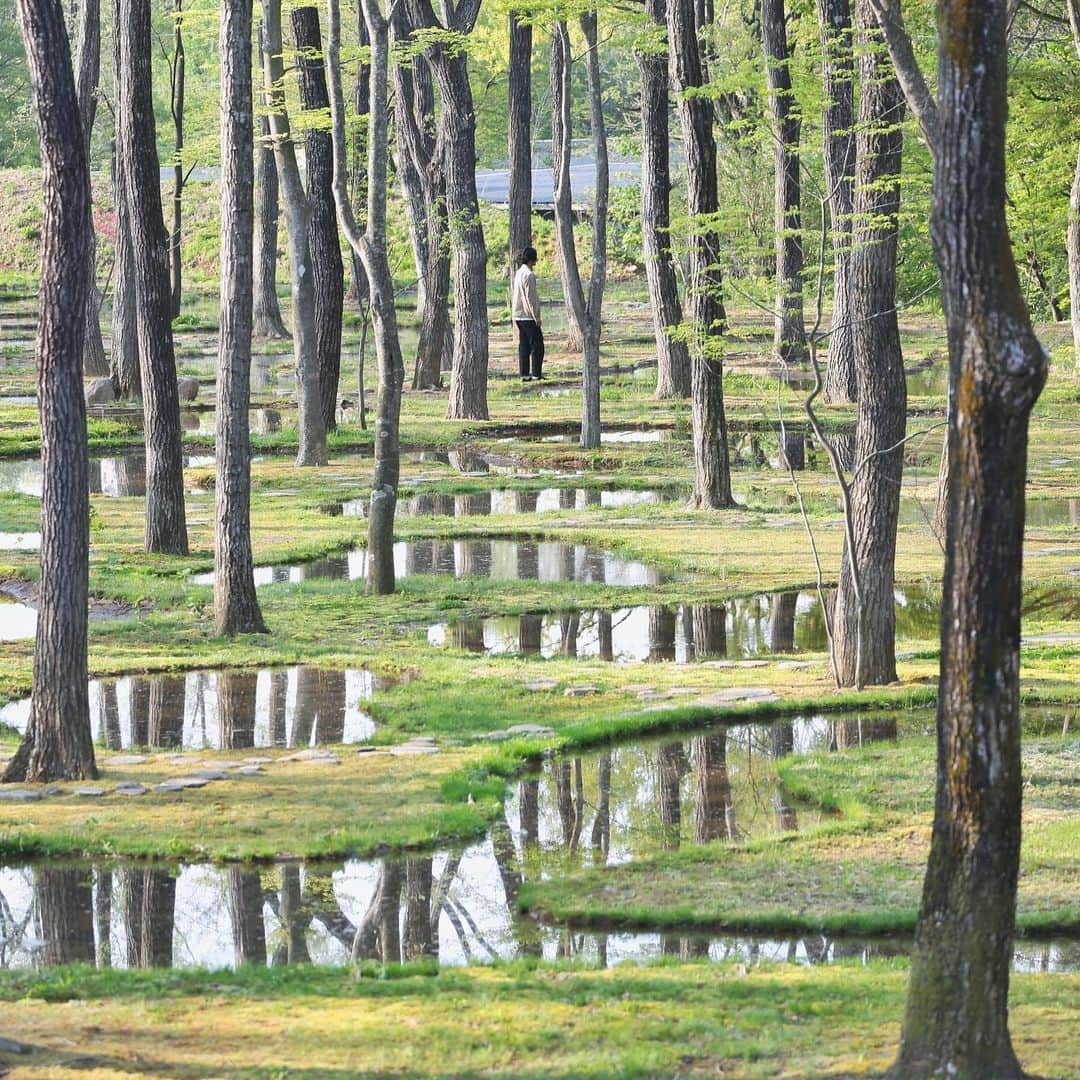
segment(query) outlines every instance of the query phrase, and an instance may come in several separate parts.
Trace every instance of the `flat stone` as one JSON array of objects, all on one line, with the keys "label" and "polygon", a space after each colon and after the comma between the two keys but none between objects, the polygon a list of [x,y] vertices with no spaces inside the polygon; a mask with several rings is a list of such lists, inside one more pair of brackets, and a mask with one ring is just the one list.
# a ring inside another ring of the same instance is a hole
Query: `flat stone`
[{"label": "flat stone", "polygon": [[193,778],[206,782],[223,781],[231,779],[234,774],[218,769],[202,769],[193,774]]},{"label": "flat stone", "polygon": [[389,753],[395,756],[409,756],[438,753],[438,748],[427,744],[406,743],[401,745],[390,748]]},{"label": "flat stone", "polygon": [[136,796],[141,796],[147,793],[149,789],[139,783],[132,785],[120,785],[115,789],[115,793],[119,795],[135,797]]},{"label": "flat stone", "polygon": [[182,791],[188,789],[198,789],[206,786],[211,781],[198,777],[179,777],[177,778],[171,778],[157,785],[154,790],[165,793]]},{"label": "flat stone", "polygon": [[211,759],[206,759],[199,763],[206,769],[222,771],[237,767],[237,762],[233,760]]},{"label": "flat stone", "polygon": [[6,1037],[0,1036],[0,1052],[19,1055],[28,1054],[32,1052],[32,1047],[28,1045]]},{"label": "flat stone", "polygon": [[263,773],[263,769],[257,765],[243,765],[233,770],[234,775],[247,776],[259,775],[259,774]]},{"label": "flat stone", "polygon": [[82,797],[96,798],[106,796],[106,788],[91,786],[76,788],[72,794]]},{"label": "flat stone", "polygon": [[522,684],[524,690],[532,692],[550,692],[555,690],[558,684],[556,679],[539,679]]},{"label": "flat stone", "polygon": [[57,786],[48,786],[41,790],[42,797],[47,798],[55,797],[63,794],[64,793],[63,789]]},{"label": "flat stone", "polygon": [[571,698],[578,698],[599,693],[599,689],[595,685],[589,684],[581,685],[567,687],[564,691],[564,696]]},{"label": "flat stone", "polygon": [[692,704],[702,707],[708,707],[746,701],[774,701],[778,700],[777,696],[774,691],[766,687],[748,687],[744,688],[729,688],[695,700]]},{"label": "flat stone", "polygon": [[104,763],[109,767],[120,767],[135,766],[143,764],[148,760],[148,755],[142,755],[134,754],[132,755],[119,755],[109,759]]},{"label": "flat stone", "polygon": [[769,661],[765,660],[717,660],[713,661],[706,661],[699,665],[704,668],[725,669],[746,669],[763,668],[769,666]]},{"label": "flat stone", "polygon": [[377,751],[376,747],[369,745],[360,745],[355,748],[355,753],[360,754],[369,754],[376,753]]},{"label": "flat stone", "polygon": [[0,801],[17,802],[23,803],[30,802],[41,801],[43,796],[41,792],[37,790],[27,789],[14,789],[0,788]]},{"label": "flat stone", "polygon": [[248,757],[243,759],[246,765],[255,765],[259,766],[273,763],[274,759],[271,757]]},{"label": "flat stone", "polygon": [[507,730],[510,735],[518,735],[544,737],[550,737],[555,735],[555,730],[547,726],[531,723],[523,723],[511,727]]},{"label": "flat stone", "polygon": [[789,670],[802,670],[810,668],[814,665],[810,662],[804,661],[782,661],[777,664],[778,669]]},{"label": "flat stone", "polygon": [[316,748],[312,748],[303,750],[278,758],[277,762],[288,762],[327,763],[338,764],[339,760],[335,754],[328,750]]}]

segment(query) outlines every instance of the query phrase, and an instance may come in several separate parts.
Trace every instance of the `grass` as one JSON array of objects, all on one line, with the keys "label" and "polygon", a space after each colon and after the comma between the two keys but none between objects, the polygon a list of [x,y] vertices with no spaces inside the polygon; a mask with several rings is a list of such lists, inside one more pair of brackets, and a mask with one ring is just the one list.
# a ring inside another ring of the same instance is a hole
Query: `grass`
[{"label": "grass", "polygon": [[[101,972],[83,968],[0,974],[0,997],[6,999],[4,1033],[35,1048],[29,1056],[0,1055],[13,1080],[68,1075],[72,1066],[99,1078],[145,1072],[178,1077],[423,1077],[608,1078],[724,1075],[743,1077],[880,1075],[896,1051],[906,983],[906,969],[899,962],[821,967],[668,962],[600,971],[522,962],[497,967],[433,972],[430,968],[348,971],[301,967],[230,972]],[[1080,1076],[1074,1049],[1080,976],[1013,976],[1010,998],[1013,1041],[1021,1060],[1033,1074],[1066,1079]]]}]

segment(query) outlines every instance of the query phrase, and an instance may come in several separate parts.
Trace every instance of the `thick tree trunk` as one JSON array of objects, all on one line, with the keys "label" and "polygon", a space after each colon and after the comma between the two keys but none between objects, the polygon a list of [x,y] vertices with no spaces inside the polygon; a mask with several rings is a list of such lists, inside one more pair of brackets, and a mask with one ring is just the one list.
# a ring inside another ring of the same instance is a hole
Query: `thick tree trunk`
[{"label": "thick tree trunk", "polygon": [[833,260],[833,305],[829,336],[828,361],[824,382],[825,401],[857,401],[858,387],[855,366],[849,280],[856,153],[855,132],[853,27],[850,0],[817,0],[821,30],[825,100],[823,115],[824,164],[829,203]]},{"label": "thick tree trunk", "polygon": [[137,326],[134,258],[130,232],[131,224],[122,159],[113,146],[113,189],[116,212],[115,264],[111,324],[111,343],[110,374],[117,397],[126,400],[141,399],[142,394]]},{"label": "thick tree trunk", "polygon": [[[450,252],[449,227],[446,211],[446,179],[443,164],[443,138],[437,138],[434,86],[430,61],[422,55],[414,55],[410,64],[394,64],[395,117],[398,172],[406,197],[406,206],[417,274],[417,312],[421,322],[412,381],[412,389],[429,389],[441,386],[441,376],[449,326]],[[415,29],[404,6],[396,6],[391,24],[395,44],[407,42]]]},{"label": "thick tree trunk", "polygon": [[253,294],[254,177],[253,172],[253,89],[251,52],[252,0],[224,0],[220,26],[222,203],[220,324],[215,427],[216,467],[215,498],[215,564],[214,593],[215,633],[227,636],[250,632],[266,632],[255,588],[250,531],[250,452],[249,419]]},{"label": "thick tree trunk", "polygon": [[[305,157],[308,199],[311,210],[308,235],[314,283],[317,364],[320,378],[323,423],[327,431],[335,431],[341,356],[342,321],[344,294],[344,272],[333,192],[333,153],[331,136],[328,131],[310,127],[305,134]],[[304,110],[325,113],[329,108],[318,8],[310,3],[292,10],[292,27],[298,52],[300,99]]]},{"label": "thick tree trunk", "polygon": [[285,209],[292,295],[292,313],[298,418],[299,447],[296,463],[300,467],[326,465],[328,457],[322,398],[322,384],[318,365],[314,278],[309,241],[311,210],[298,165],[285,104],[281,0],[263,0],[264,34],[262,43],[264,87],[268,102],[270,130],[273,141],[279,183]]},{"label": "thick tree trunk", "polygon": [[960,1080],[1022,1076],[1008,1032],[1008,993],[1020,851],[1022,782],[1020,749],[1019,668],[1022,542],[1029,414],[1046,380],[1048,357],[1034,335],[1013,260],[1005,217],[1006,25],[1010,10],[1004,0],[944,1],[939,8],[939,140],[935,166],[932,236],[941,276],[950,352],[950,377],[954,404],[949,428],[950,502],[943,600],[936,801],[931,848],[917,928],[900,1052],[893,1074],[904,1079],[948,1075]]},{"label": "thick tree trunk", "polygon": [[[76,93],[87,159],[90,163],[90,146],[96,111],[100,72],[101,27],[100,18],[100,0],[83,0],[79,7],[77,37],[75,45],[75,67]],[[109,375],[109,363],[105,353],[100,326],[101,297],[96,282],[96,236],[91,219],[88,255],[90,285],[86,313],[86,335],[84,347],[84,366],[86,375],[101,376]]]},{"label": "thick tree trunk", "polygon": [[[636,53],[641,77],[642,155],[642,196],[641,211],[644,260],[652,310],[658,360],[656,398],[688,398],[690,394],[690,356],[686,342],[670,333],[683,322],[670,235],[670,192],[671,188],[669,120],[668,63],[666,54],[647,47]],[[666,35],[666,0],[647,0],[648,15]]]},{"label": "thick tree trunk", "polygon": [[254,267],[254,336],[263,339],[284,339],[290,336],[283,320],[276,289],[279,208],[277,171],[270,139],[269,119],[265,114],[260,117],[260,140],[255,151],[255,244]]},{"label": "thick tree trunk", "polygon": [[337,0],[329,0],[329,57],[334,164],[334,192],[339,216],[351,246],[361,257],[369,284],[379,376],[376,422],[374,481],[368,520],[368,590],[374,594],[389,594],[395,590],[393,529],[400,470],[399,423],[404,369],[397,324],[393,283],[387,255],[388,83],[389,27],[378,6],[378,0],[363,0],[370,45],[370,114],[368,138],[368,201],[366,229],[362,237],[358,231],[347,192],[344,106],[339,62],[340,18]]},{"label": "thick tree trunk", "polygon": [[853,549],[845,543],[834,625],[836,676],[842,687],[889,683],[896,680],[894,578],[896,535],[903,468],[903,441],[906,428],[906,384],[895,304],[897,243],[904,98],[881,42],[876,20],[866,0],[857,0],[856,17],[859,42],[866,45],[860,56],[860,94],[852,256],[850,264],[852,331],[859,391],[851,501]]},{"label": "thick tree trunk", "polygon": [[808,357],[803,308],[803,272],[804,260],[801,217],[800,114],[792,89],[784,0],[761,0],[761,24],[770,107],[774,128],[774,222],[776,265],[775,276],[776,286],[774,346],[781,361],[787,363],[807,363]]},{"label": "thick tree trunk", "polygon": [[17,10],[33,87],[43,171],[44,215],[37,351],[37,389],[41,423],[43,486],[41,517],[40,579],[30,719],[22,742],[3,775],[3,781],[44,781],[96,777],[87,692],[87,619],[89,518],[85,407],[81,380],[90,268],[87,258],[91,203],[89,171],[78,112],[69,45],[59,0],[18,0]]},{"label": "thick tree trunk", "polygon": [[509,216],[508,278],[512,280],[517,268],[517,260],[525,247],[532,245],[532,93],[531,74],[533,33],[531,24],[520,19],[517,11],[511,11],[509,15],[508,118]]},{"label": "thick tree trunk", "polygon": [[173,55],[171,61],[171,84],[170,109],[174,127],[173,189],[172,200],[172,225],[169,243],[170,267],[171,309],[173,318],[179,315],[182,298],[182,261],[181,232],[183,221],[183,195],[186,179],[183,156],[186,83],[186,56],[183,35],[183,0],[174,0],[173,17]]},{"label": "thick tree trunk", "polygon": [[116,0],[114,31],[119,39],[120,92],[117,101],[117,136],[131,221],[137,305],[137,323],[143,397],[146,456],[146,510],[145,547],[148,552],[187,554],[188,548],[183,489],[181,429],[172,328],[167,236],[163,224],[159,168],[153,107],[151,59],[153,51],[149,0]]},{"label": "thick tree trunk", "polygon": [[689,313],[694,326],[695,343],[692,352],[691,392],[693,421],[694,487],[690,505],[699,508],[719,508],[733,505],[722,375],[722,340],[726,319],[722,297],[722,281],[719,268],[720,238],[709,221],[719,210],[712,100],[696,92],[706,83],[692,0],[668,0],[667,18],[672,84],[677,94],[687,160],[688,205],[691,218]]}]

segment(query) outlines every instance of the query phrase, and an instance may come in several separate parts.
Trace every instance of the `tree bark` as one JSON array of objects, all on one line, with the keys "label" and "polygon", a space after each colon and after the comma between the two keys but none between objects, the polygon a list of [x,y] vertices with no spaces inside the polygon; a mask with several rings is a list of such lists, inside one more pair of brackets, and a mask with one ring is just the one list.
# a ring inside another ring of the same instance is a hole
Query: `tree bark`
[{"label": "tree bark", "polygon": [[[329,131],[309,127],[305,135],[305,157],[308,199],[311,210],[308,239],[312,261],[316,330],[316,351],[320,382],[323,423],[327,431],[336,430],[337,403],[340,371],[344,285],[344,272],[333,192],[333,147]],[[318,7],[306,3],[292,10],[292,25],[298,54],[300,98],[304,110],[325,113],[329,108]]]},{"label": "tree bark", "polygon": [[512,281],[517,268],[517,260],[524,248],[532,245],[532,90],[531,75],[533,32],[531,23],[522,20],[519,12],[512,10],[509,15],[508,116],[508,124],[509,214],[508,277]]},{"label": "tree bark", "polygon": [[[90,163],[90,147],[99,91],[101,35],[100,0],[82,0],[79,9],[75,50],[76,93],[83,134],[87,162]],[[109,374],[109,362],[105,354],[100,325],[101,298],[96,283],[96,235],[91,217],[88,258],[90,282],[86,313],[87,322],[84,349],[84,365],[86,375],[104,376]]]},{"label": "tree bark", "polygon": [[253,157],[252,0],[225,0],[222,6],[220,31],[222,203],[220,325],[215,426],[215,532],[214,621],[216,634],[230,637],[239,633],[266,632],[255,588],[250,531],[250,438],[249,427],[250,377],[253,307],[254,162]]},{"label": "tree bark", "polygon": [[950,500],[943,596],[936,800],[931,847],[912,958],[907,1007],[895,1075],[913,1079],[947,1074],[961,1080],[1022,1076],[1008,1031],[1008,992],[1020,851],[1022,783],[1020,750],[1019,667],[1022,546],[1029,414],[1047,378],[1048,358],[1033,332],[1013,259],[1005,216],[1005,125],[1007,106],[1007,5],[1002,0],[944,1],[939,8],[939,126],[931,231],[941,277],[950,353],[950,380],[954,404],[949,424]]},{"label": "tree bark", "polygon": [[[641,212],[645,268],[652,310],[658,360],[656,398],[673,399],[689,397],[691,386],[689,350],[685,341],[671,332],[683,322],[670,234],[670,192],[669,81],[667,52],[645,46],[636,53],[641,80],[642,153]],[[646,0],[647,13],[660,30],[666,34],[666,0]]]},{"label": "tree bark", "polygon": [[134,257],[131,240],[131,220],[127,197],[122,157],[117,151],[114,141],[112,160],[113,168],[113,190],[116,215],[115,265],[112,308],[110,374],[117,397],[126,400],[138,400],[142,397],[136,309]]},{"label": "tree bark", "polygon": [[860,92],[852,254],[850,264],[852,331],[859,392],[855,442],[855,463],[851,486],[851,534],[855,548],[845,542],[834,626],[836,678],[843,687],[896,681],[894,577],[896,537],[903,469],[903,441],[906,428],[906,385],[895,301],[904,97],[880,44],[880,33],[868,0],[856,0],[856,21],[860,52]]},{"label": "tree bark", "polygon": [[720,238],[709,221],[719,210],[712,100],[698,92],[706,81],[696,25],[694,0],[668,0],[667,18],[672,87],[676,90],[687,161],[688,206],[691,219],[689,310],[693,328],[691,387],[693,425],[694,483],[691,506],[698,508],[719,508],[733,505],[722,377],[722,337],[726,323],[719,266]]},{"label": "tree bark", "polygon": [[262,43],[264,87],[268,102],[269,120],[281,193],[284,201],[291,278],[293,334],[297,392],[299,449],[296,464],[301,467],[326,465],[328,459],[325,422],[323,416],[321,376],[318,366],[314,279],[309,238],[311,210],[298,165],[285,103],[281,0],[263,0],[264,35]]},{"label": "tree bark", "polygon": [[284,339],[290,336],[283,320],[276,289],[279,207],[278,202],[278,182],[274,153],[269,141],[270,133],[268,116],[262,115],[260,119],[260,139],[255,151],[255,240],[254,273],[254,336],[263,339]]},{"label": "tree bark", "polygon": [[368,149],[368,207],[365,233],[359,234],[347,190],[344,104],[340,76],[340,18],[338,0],[328,0],[330,100],[333,129],[334,191],[339,217],[351,247],[361,256],[369,284],[379,376],[376,422],[374,482],[368,519],[368,590],[376,595],[394,592],[393,528],[400,471],[399,424],[404,368],[398,331],[393,283],[387,253],[388,81],[389,27],[375,0],[363,0],[366,23],[371,44]]},{"label": "tree bark", "polygon": [[776,265],[776,290],[774,333],[774,348],[783,363],[807,363],[808,357],[803,309],[803,273],[804,259],[801,229],[801,191],[800,144],[801,118],[792,88],[784,0],[761,0],[761,24],[769,102],[773,123],[775,186],[774,222]]},{"label": "tree bark", "polygon": [[68,39],[59,0],[18,0],[17,11],[31,77],[43,169],[44,217],[37,348],[37,389],[41,423],[43,481],[39,593],[30,717],[24,738],[4,773],[3,781],[45,781],[96,777],[87,688],[87,624],[89,523],[88,466],[82,372],[89,281],[90,177],[77,103]]},{"label": "tree bark", "polygon": [[114,31],[118,38],[120,89],[117,100],[117,136],[131,221],[146,454],[146,551],[173,554],[188,554],[183,486],[180,414],[172,329],[167,236],[163,223],[158,155],[152,93],[152,38],[149,0],[116,0]]},{"label": "tree bark", "polygon": [[[489,351],[487,299],[487,252],[480,215],[476,184],[475,113],[465,50],[435,43],[428,51],[439,90],[443,115],[448,216],[454,260],[455,315],[452,371],[447,419],[488,419],[487,386]],[[480,0],[461,0],[443,5],[449,19],[445,28],[435,17],[430,0],[414,0],[414,24],[431,29],[443,29],[466,36],[475,26]]]},{"label": "tree bark", "polygon": [[829,205],[833,262],[833,304],[829,335],[828,360],[824,381],[824,395],[827,402],[856,401],[858,394],[853,342],[849,279],[855,170],[855,131],[853,30],[850,0],[818,0],[825,98],[823,113],[823,154]]},{"label": "tree bark", "polygon": [[[1066,237],[1069,279],[1070,303],[1070,319],[1074,348],[1074,363],[1080,369],[1080,151],[1078,157],[1070,192],[1069,215]],[[1076,52],[1080,57],[1080,3],[1076,0],[1066,0],[1072,39]]]},{"label": "tree bark", "polygon": [[174,0],[173,17],[173,54],[170,64],[171,87],[170,108],[174,129],[173,187],[172,204],[172,226],[169,245],[170,261],[171,311],[173,319],[179,315],[182,298],[182,261],[181,232],[183,220],[183,195],[186,179],[183,156],[186,83],[186,56],[183,35],[183,0]]}]

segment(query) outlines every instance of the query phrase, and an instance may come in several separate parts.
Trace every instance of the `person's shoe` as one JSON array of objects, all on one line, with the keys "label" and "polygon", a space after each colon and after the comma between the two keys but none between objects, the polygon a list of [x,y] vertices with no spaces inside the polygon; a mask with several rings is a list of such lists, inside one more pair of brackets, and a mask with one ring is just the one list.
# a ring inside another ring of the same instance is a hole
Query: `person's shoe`
[{"label": "person's shoe", "polygon": [[521,382],[525,383],[533,381],[533,377],[530,375],[526,375],[521,377]]},{"label": "person's shoe", "polygon": [[543,374],[540,374],[533,376],[533,380],[534,379],[538,381],[542,381],[545,377]]}]

